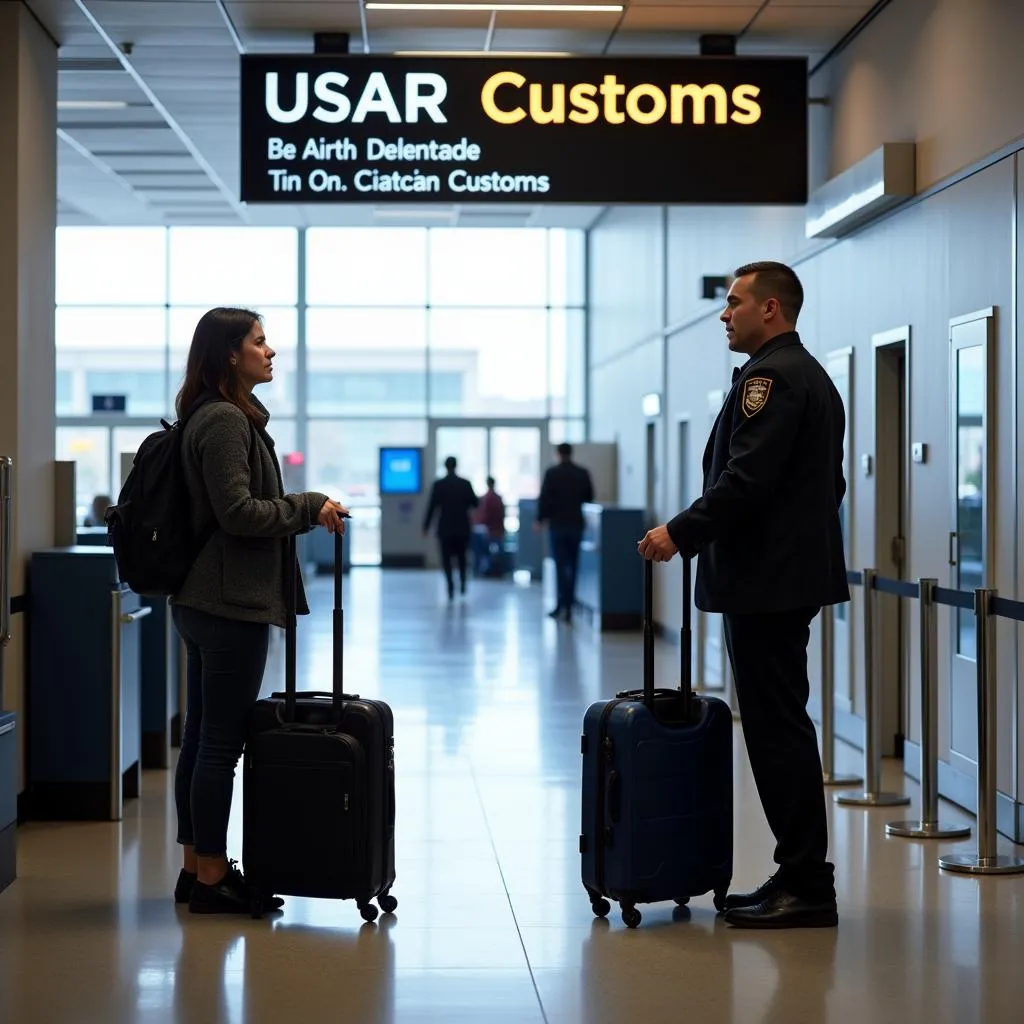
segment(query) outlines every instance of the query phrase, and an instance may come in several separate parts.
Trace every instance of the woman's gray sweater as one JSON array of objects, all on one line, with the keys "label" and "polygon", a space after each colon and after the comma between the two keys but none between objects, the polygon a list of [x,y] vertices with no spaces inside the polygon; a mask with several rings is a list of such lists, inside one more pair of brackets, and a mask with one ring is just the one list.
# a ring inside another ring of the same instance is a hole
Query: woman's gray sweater
[{"label": "woman's gray sweater", "polygon": [[[189,418],[184,429],[182,448],[185,475],[192,501],[192,527],[199,535],[214,530],[172,602],[229,619],[270,623],[284,628],[286,619],[284,579],[287,536],[314,528],[327,495],[311,492],[285,495],[274,443],[265,430],[269,414],[258,401],[252,400],[265,419],[258,429],[236,405],[219,399],[205,403]],[[296,563],[298,614],[309,613]]]}]

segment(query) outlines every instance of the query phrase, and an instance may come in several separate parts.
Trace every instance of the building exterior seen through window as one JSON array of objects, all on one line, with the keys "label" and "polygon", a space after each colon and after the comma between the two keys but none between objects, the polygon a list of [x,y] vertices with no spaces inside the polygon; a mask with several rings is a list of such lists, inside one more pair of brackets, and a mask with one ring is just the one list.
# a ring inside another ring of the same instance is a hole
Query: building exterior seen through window
[{"label": "building exterior seen through window", "polygon": [[[295,455],[286,476],[353,504],[353,561],[374,563],[379,557],[378,448],[382,445],[426,445],[430,418],[548,419],[551,442],[585,439],[585,375],[584,232],[560,229],[164,227],[61,227],[57,231],[56,396],[58,458],[76,460],[78,519],[83,523],[95,495],[118,493],[122,452],[130,451],[172,411],[194,327],[200,316],[214,305],[242,305],[262,313],[268,340],[276,351],[274,382],[261,389],[280,456]],[[93,412],[101,396],[124,396],[124,413]]]}]

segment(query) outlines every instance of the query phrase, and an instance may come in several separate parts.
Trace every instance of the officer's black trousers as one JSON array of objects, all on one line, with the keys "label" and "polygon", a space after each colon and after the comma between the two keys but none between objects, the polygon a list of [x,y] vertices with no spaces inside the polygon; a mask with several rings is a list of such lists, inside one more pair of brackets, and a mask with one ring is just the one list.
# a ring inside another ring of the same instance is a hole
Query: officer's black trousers
[{"label": "officer's black trousers", "polygon": [[827,861],[828,839],[822,770],[815,729],[806,709],[809,693],[807,654],[810,624],[819,608],[779,613],[724,615],[725,632],[746,743],[755,782],[769,825],[777,841],[775,860],[780,866],[779,885],[798,897],[813,899],[834,897],[834,867]]}]

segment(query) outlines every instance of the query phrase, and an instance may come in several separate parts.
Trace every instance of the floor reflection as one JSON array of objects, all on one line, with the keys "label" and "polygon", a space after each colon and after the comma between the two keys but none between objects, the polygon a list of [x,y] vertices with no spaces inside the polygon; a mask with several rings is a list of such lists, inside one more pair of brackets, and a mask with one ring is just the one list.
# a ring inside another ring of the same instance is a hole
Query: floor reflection
[{"label": "floor reflection", "polygon": [[[558,625],[547,618],[540,589],[493,581],[473,581],[467,599],[448,604],[439,575],[356,569],[346,581],[346,690],[389,700],[396,717],[398,913],[364,925],[352,903],[290,899],[282,912],[263,919],[196,919],[169,901],[178,868],[170,772],[145,773],[142,799],[129,802],[122,824],[29,824],[19,832],[20,878],[0,899],[0,1021],[21,1024],[165,1022],[463,1022],[477,1024],[696,1020],[702,1024],[812,1024],[1016,1021],[1024,992],[1018,952],[1024,945],[1024,880],[953,878],[936,870],[939,853],[975,842],[929,844],[884,837],[889,812],[828,807],[840,900],[839,931],[762,934],[731,931],[716,915],[708,896],[687,907],[645,906],[639,931],[625,930],[617,913],[596,921],[579,881],[579,738],[583,713],[590,702],[639,684],[640,637],[596,635],[587,627]],[[736,733],[736,884],[757,884],[770,872],[773,846]],[[309,587],[314,614],[301,622],[299,662],[304,688],[325,689],[331,674],[330,581],[318,578]],[[264,691],[282,688],[283,644],[275,639]],[[674,656],[668,647],[658,655],[658,685],[673,685]],[[240,792],[230,829],[233,852],[241,849]],[[897,765],[886,763],[886,788],[904,786]],[[860,768],[859,756],[840,750],[837,769]],[[965,821],[963,812],[944,806],[943,817]]]}]

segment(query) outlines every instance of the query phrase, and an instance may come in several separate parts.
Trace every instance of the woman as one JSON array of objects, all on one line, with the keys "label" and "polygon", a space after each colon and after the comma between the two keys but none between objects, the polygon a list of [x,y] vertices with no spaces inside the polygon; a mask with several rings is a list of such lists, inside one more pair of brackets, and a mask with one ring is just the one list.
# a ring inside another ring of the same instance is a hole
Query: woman
[{"label": "woman", "polygon": [[184,863],[174,898],[195,913],[243,913],[249,910],[249,897],[242,874],[227,858],[226,842],[235,768],[245,743],[247,717],[259,694],[267,657],[270,625],[285,627],[285,572],[296,573],[297,613],[309,613],[296,564],[286,565],[287,537],[323,524],[331,533],[344,532],[344,507],[317,493],[284,494],[280,468],[267,427],[269,413],[252,393],[255,386],[272,381],[274,351],[268,346],[259,315],[244,309],[218,308],[206,312],[196,327],[177,404],[178,418],[185,422],[182,444],[184,469],[192,504],[192,525],[198,536],[212,534],[173,601],[173,620],[187,647],[187,710],[175,782],[179,842],[184,848]]}]

